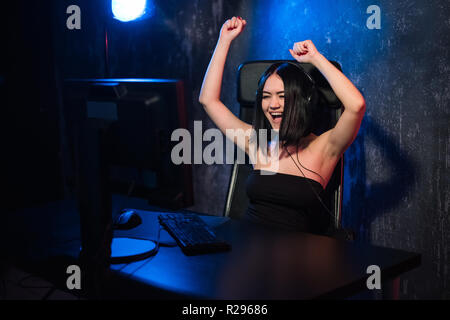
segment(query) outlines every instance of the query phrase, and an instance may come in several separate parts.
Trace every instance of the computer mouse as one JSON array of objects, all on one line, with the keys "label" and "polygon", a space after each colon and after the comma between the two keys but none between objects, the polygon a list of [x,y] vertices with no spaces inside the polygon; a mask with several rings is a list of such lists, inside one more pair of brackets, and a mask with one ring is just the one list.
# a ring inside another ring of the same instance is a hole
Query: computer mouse
[{"label": "computer mouse", "polygon": [[131,210],[129,209],[124,211],[119,215],[114,224],[114,228],[116,229],[123,230],[128,230],[136,227],[142,223],[142,218],[135,212],[137,211]]}]

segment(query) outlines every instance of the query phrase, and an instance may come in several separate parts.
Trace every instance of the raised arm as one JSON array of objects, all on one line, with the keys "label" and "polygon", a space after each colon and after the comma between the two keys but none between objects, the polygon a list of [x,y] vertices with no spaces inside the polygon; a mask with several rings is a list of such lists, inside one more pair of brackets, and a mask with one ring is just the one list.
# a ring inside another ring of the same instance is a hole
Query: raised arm
[{"label": "raised arm", "polygon": [[[247,130],[251,129],[252,126],[242,121],[231,112],[220,100],[221,89],[223,73],[227,55],[232,41],[242,32],[247,22],[241,18],[233,17],[225,22],[222,27],[220,32],[220,36],[205,75],[202,86],[199,98],[200,102],[211,119],[217,126],[220,130],[236,143],[239,147],[248,152],[248,140],[243,133]],[[235,134],[231,137],[230,133],[229,129],[232,129]],[[238,129],[243,129],[240,135]]]},{"label": "raised arm", "polygon": [[365,111],[365,102],[364,98],[360,92],[347,77],[323,56],[317,50],[311,40],[295,43],[293,49],[289,49],[290,53],[297,61],[311,63],[322,73],[329,83],[336,95],[342,103],[344,107],[344,111],[338,121],[334,128],[326,132],[319,137],[324,141],[325,151],[328,156],[336,157],[340,157],[355,139],[360,127]]}]

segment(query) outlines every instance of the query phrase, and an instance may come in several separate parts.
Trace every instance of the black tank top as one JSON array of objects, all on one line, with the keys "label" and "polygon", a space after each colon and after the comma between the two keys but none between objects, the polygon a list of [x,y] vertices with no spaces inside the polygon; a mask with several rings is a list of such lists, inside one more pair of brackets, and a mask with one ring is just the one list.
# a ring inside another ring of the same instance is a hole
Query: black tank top
[{"label": "black tank top", "polygon": [[[316,233],[320,234],[324,233],[330,224],[330,217],[324,209],[316,195],[322,196],[324,191],[322,185],[317,181],[307,178],[290,174],[276,173],[258,170],[253,170],[247,180],[246,190],[249,200],[249,205],[244,215],[244,219],[254,222],[261,223],[270,227],[284,230]],[[263,172],[267,174],[260,174]]]}]

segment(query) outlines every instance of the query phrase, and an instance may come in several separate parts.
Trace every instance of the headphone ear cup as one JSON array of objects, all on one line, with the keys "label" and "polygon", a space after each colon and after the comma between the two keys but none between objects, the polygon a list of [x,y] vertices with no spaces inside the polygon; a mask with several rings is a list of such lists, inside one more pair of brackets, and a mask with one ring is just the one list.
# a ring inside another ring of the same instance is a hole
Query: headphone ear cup
[{"label": "headphone ear cup", "polygon": [[309,81],[311,83],[313,88],[316,88],[316,84],[314,80],[310,74],[297,62],[292,62],[290,61],[286,63],[288,63],[294,66],[298,69],[303,73],[305,74]]},{"label": "headphone ear cup", "polygon": [[315,108],[318,102],[319,95],[317,90],[315,86],[312,89],[312,91],[308,100],[309,100],[308,103],[311,104],[312,107]]},{"label": "headphone ear cup", "polygon": [[308,116],[311,120],[309,123],[310,126],[308,131],[315,133],[315,127],[316,129],[319,122],[320,124],[319,118],[320,118],[319,114],[320,112],[317,107],[318,94],[316,89],[312,86],[311,91],[306,100],[305,108],[306,110],[307,118]]}]

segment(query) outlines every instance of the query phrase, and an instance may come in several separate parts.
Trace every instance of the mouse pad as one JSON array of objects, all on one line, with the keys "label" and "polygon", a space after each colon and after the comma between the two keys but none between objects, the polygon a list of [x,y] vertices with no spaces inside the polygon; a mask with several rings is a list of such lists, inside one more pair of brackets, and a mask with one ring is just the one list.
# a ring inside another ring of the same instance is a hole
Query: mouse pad
[{"label": "mouse pad", "polygon": [[[142,224],[132,229],[128,230],[114,230],[114,237],[121,237],[140,238],[145,239],[152,240],[156,241],[158,237],[158,231],[160,227],[158,219],[158,214],[161,212],[151,211],[145,211],[137,209],[132,209],[140,216],[142,220]],[[171,245],[175,243],[172,237],[165,230],[161,228],[159,236],[160,236],[160,243],[165,244]]]}]

